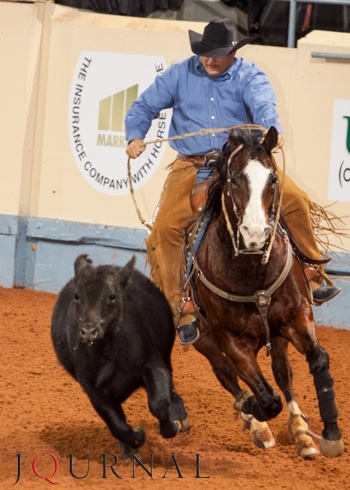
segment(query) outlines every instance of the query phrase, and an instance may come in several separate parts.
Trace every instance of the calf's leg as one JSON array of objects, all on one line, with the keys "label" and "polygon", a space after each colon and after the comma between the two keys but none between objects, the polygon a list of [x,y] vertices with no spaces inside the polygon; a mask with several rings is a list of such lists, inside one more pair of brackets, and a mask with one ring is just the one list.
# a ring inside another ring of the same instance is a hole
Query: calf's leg
[{"label": "calf's leg", "polygon": [[139,448],[144,444],[145,438],[145,432],[141,429],[133,430],[126,422],[125,414],[121,406],[112,401],[114,400],[100,391],[86,390],[88,396],[92,405],[101,418],[104,420],[112,435],[122,443],[124,443],[131,448]]},{"label": "calf's leg", "polygon": [[145,368],[143,378],[148,395],[148,401],[150,412],[160,421],[160,432],[163,438],[171,438],[178,434],[181,426],[180,421],[174,421],[171,415],[171,395],[170,391],[171,381],[171,374],[163,365],[150,365]]},{"label": "calf's leg", "polygon": [[187,411],[186,411],[182,397],[177,393],[173,385],[173,383],[171,380],[170,391],[170,402],[171,418],[174,420],[178,420],[181,424],[181,431],[186,432],[190,429],[190,424],[188,420]]}]

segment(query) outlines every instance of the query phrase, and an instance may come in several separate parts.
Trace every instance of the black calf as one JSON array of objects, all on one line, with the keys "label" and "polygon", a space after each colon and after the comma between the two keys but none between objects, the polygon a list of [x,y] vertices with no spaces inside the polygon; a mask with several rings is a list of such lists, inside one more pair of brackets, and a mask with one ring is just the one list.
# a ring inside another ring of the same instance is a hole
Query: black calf
[{"label": "black calf", "polygon": [[160,421],[160,431],[163,437],[172,438],[177,434],[181,426],[185,431],[189,428],[186,411],[182,399],[174,390],[170,358],[175,336],[175,331],[171,311],[165,298],[149,279],[134,269],[135,256],[122,268],[106,265],[94,267],[86,255],[80,255],[74,263],[75,276],[61,291],[53,311],[52,320],[52,340],[58,359],[71,376],[78,381],[88,396],[96,411],[106,423],[113,436],[120,441],[124,455],[144,444],[145,435],[142,429],[133,430],[127,423],[121,404],[139,387],[147,389],[150,412]]}]

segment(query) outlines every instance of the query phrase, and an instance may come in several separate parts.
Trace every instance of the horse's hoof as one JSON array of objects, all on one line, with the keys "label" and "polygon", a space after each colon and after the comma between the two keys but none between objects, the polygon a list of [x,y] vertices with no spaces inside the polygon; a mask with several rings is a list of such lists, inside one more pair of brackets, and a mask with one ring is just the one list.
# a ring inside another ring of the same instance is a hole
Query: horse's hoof
[{"label": "horse's hoof", "polygon": [[262,449],[267,449],[275,446],[276,443],[273,435],[267,423],[265,422],[260,422],[251,415],[246,414],[241,411],[241,416],[245,423],[243,430],[249,429],[251,436],[252,441],[257,448]]},{"label": "horse's hoof", "polygon": [[342,438],[337,441],[332,441],[328,440],[323,437],[322,436],[320,443],[320,448],[322,455],[326,456],[327,457],[338,457],[342,455],[344,451],[344,445],[343,440]]},{"label": "horse's hoof", "polygon": [[260,449],[267,449],[275,446],[276,444],[275,440],[269,428],[267,428],[261,431],[257,430],[256,430],[252,432],[252,440],[255,446],[259,448]]},{"label": "horse's hoof", "polygon": [[311,458],[316,455],[320,453],[319,452],[315,447],[304,447],[298,451],[298,455],[302,457],[303,459],[307,459]]}]

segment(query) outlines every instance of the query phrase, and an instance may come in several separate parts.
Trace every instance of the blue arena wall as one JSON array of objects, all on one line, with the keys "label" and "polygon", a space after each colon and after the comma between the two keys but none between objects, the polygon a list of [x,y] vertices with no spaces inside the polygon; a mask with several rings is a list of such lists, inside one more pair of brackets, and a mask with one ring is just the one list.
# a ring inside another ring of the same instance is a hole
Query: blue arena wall
[{"label": "blue arena wall", "polygon": [[35,290],[57,293],[74,274],[74,261],[79,254],[88,254],[93,261],[95,265],[108,264],[123,266],[134,254],[137,258],[136,267],[142,272],[147,274],[146,259],[144,240],[147,235],[147,231],[125,228],[77,223],[59,220],[29,218],[25,224],[19,224],[20,220],[13,216],[0,216],[0,248],[3,259],[0,265],[0,285],[4,287],[24,287]]},{"label": "blue arena wall", "polygon": [[[95,264],[111,264],[122,266],[135,254],[137,258],[137,268],[142,272],[149,275],[146,260],[146,253],[144,241],[147,235],[147,231],[136,229],[77,223],[59,220],[30,218],[25,222],[20,223],[20,219],[16,217],[0,215],[0,247],[3,259],[0,264],[0,285],[4,287],[24,287],[35,290],[57,293],[73,275],[73,267],[76,257],[80,254],[88,254]],[[318,307],[313,307],[315,320],[318,325],[327,325],[339,328],[350,330],[350,254],[346,253],[332,254],[333,259],[327,267],[327,271],[334,280],[336,285],[342,287],[342,292],[330,302]]]}]

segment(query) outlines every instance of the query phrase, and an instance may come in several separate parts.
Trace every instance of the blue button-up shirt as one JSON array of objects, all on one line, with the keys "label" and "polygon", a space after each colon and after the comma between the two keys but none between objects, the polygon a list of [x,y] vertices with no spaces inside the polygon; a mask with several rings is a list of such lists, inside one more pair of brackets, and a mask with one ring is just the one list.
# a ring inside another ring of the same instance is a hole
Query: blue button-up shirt
[{"label": "blue button-up shirt", "polygon": [[[157,76],[155,80],[130,107],[125,120],[127,141],[137,138],[143,140],[149,129],[153,119],[157,118],[162,110],[168,108],[173,108],[172,118],[169,130],[169,137],[196,132],[202,128],[213,129],[229,127],[246,123],[252,123],[260,125],[268,129],[272,125],[282,132],[278,117],[275,94],[266,74],[259,69],[254,63],[245,61],[241,58],[235,58],[231,66],[226,72],[215,78],[211,78],[203,67],[199,56],[193,56],[187,59],[173,64],[161,74]],[[169,142],[170,146],[177,151],[187,155],[203,155],[214,149],[221,150],[223,145],[228,140],[228,132],[186,138]]]}]

